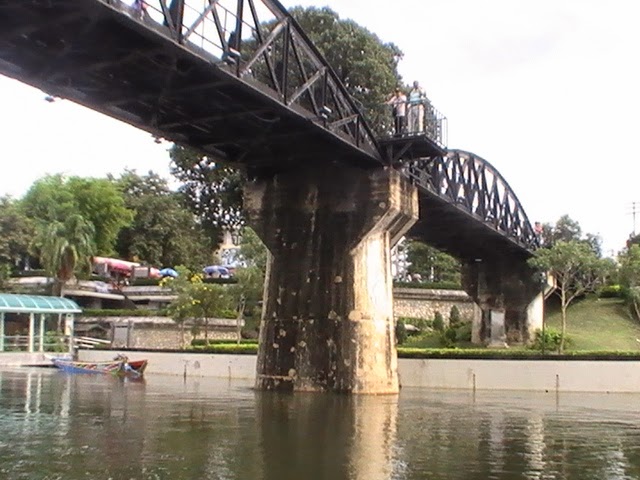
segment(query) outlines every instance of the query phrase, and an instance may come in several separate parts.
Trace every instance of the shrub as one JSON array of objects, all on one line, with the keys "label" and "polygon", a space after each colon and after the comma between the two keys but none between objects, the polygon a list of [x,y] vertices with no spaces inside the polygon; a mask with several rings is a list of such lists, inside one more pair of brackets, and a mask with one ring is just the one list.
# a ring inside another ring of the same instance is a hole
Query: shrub
[{"label": "shrub", "polygon": [[398,319],[395,326],[396,343],[399,345],[403,344],[406,340],[408,335],[407,334],[407,330],[406,330],[404,322],[402,320]]},{"label": "shrub", "polygon": [[448,348],[454,348],[457,338],[457,333],[456,328],[449,326],[441,333],[440,340],[443,347]]},{"label": "shrub", "polygon": [[169,316],[165,309],[159,309],[155,310],[147,309],[84,309],[80,315],[84,317],[144,317],[165,316]]},{"label": "shrub", "polygon": [[461,322],[462,318],[461,319],[461,314],[457,306],[454,304],[451,308],[449,316],[449,325],[454,327],[458,326]]},{"label": "shrub", "polygon": [[240,345],[228,343],[222,343],[220,344],[213,344],[191,347],[192,351],[212,353],[241,354],[257,354],[258,348],[258,343],[241,343]]},{"label": "shrub", "polygon": [[405,325],[409,324],[419,328],[422,330],[429,329],[433,327],[433,320],[431,320],[419,317],[398,317],[398,321],[402,321]]},{"label": "shrub", "polygon": [[598,294],[598,298],[619,298],[623,297],[623,290],[620,284],[615,284],[613,285],[606,285],[599,289]]},{"label": "shrub", "polygon": [[[558,351],[562,340],[562,333],[554,329],[547,328],[544,332],[541,330],[536,330],[533,343],[530,348],[539,351]],[[571,339],[567,336],[565,339],[565,346],[571,345]]]},{"label": "shrub", "polygon": [[428,289],[451,290],[462,290],[461,284],[454,282],[413,282],[393,281],[393,288],[409,288]]},{"label": "shrub", "polygon": [[434,317],[433,322],[433,326],[434,330],[441,332],[445,331],[444,330],[444,319],[442,315],[439,311],[436,311]]}]

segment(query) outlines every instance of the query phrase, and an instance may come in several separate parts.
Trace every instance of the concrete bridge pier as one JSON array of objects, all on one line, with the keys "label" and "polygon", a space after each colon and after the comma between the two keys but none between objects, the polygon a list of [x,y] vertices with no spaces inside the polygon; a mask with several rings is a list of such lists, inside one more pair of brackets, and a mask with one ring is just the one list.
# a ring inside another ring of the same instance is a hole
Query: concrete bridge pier
[{"label": "concrete bridge pier", "polygon": [[264,390],[329,391],[352,393],[384,394],[398,392],[397,365],[393,311],[390,249],[418,218],[417,190],[395,170],[382,168],[367,170],[333,164],[268,175],[258,176],[247,184],[245,191],[245,207],[250,223],[271,252],[266,281],[257,366],[256,388]]},{"label": "concrete bridge pier", "polygon": [[505,347],[512,344],[525,344],[533,340],[535,331],[542,328],[544,300],[540,285],[536,282],[533,270],[531,270],[524,260],[515,262],[479,261],[463,264],[462,273],[463,288],[471,296],[481,309],[481,317],[474,321],[472,332],[472,342],[495,347]]}]

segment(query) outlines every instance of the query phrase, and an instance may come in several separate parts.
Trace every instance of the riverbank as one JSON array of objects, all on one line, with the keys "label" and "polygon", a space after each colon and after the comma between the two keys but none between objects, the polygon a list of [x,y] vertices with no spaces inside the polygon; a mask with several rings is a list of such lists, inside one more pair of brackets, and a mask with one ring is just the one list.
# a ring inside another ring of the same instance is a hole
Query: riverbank
[{"label": "riverbank", "polygon": [[[636,360],[561,360],[549,359],[541,361],[533,360],[443,359],[417,359],[399,358],[398,370],[402,386],[435,389],[492,390],[518,390],[525,391],[564,392],[640,393],[640,361]],[[150,362],[145,375],[168,375],[188,377],[203,377],[251,380],[255,378],[256,356],[248,355],[146,352],[127,352],[131,359],[147,358]],[[86,361],[105,361],[113,358],[114,351],[81,350],[78,359]]]}]

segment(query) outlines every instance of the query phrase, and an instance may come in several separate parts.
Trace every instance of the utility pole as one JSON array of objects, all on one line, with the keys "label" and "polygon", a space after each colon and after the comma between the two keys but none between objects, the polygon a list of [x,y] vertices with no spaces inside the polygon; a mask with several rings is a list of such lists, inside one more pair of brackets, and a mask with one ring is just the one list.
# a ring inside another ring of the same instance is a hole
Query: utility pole
[{"label": "utility pole", "polygon": [[635,238],[636,232],[636,214],[638,210],[639,202],[634,201],[630,204],[632,205],[632,209],[633,227],[633,231],[632,236],[634,236]]}]

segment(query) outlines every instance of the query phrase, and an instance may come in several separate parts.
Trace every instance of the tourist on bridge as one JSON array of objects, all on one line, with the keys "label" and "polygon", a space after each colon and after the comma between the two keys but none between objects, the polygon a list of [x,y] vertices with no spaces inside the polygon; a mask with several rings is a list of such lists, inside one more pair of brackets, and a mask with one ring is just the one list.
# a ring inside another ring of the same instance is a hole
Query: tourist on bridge
[{"label": "tourist on bridge", "polygon": [[425,91],[420,87],[418,81],[413,81],[413,87],[410,91],[408,100],[409,106],[408,118],[409,124],[409,132],[412,133],[424,132],[424,104],[427,99]]},{"label": "tourist on bridge", "polygon": [[149,19],[149,14],[147,10],[147,6],[145,1],[143,0],[134,0],[133,5],[134,10],[138,18],[142,20],[146,20]]},{"label": "tourist on bridge", "polygon": [[401,90],[400,88],[396,88],[394,95],[385,103],[391,105],[394,122],[395,136],[401,136],[404,132],[406,113],[406,108],[407,98]]}]

